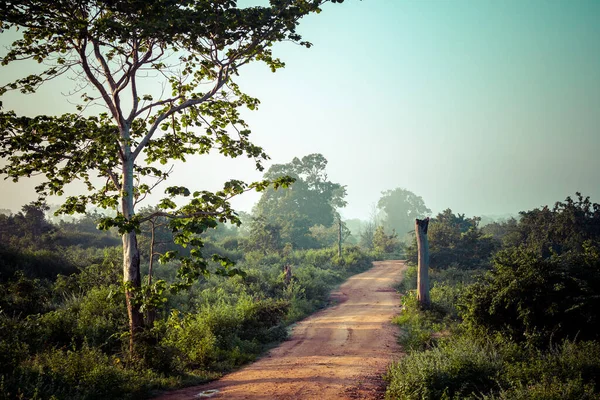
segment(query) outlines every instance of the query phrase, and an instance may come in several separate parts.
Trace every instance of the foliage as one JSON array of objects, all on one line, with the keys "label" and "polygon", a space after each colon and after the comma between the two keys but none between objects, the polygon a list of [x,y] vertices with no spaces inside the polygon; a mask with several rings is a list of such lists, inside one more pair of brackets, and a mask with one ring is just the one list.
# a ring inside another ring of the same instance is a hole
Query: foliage
[{"label": "foliage", "polygon": [[85,345],[80,349],[53,349],[42,352],[15,370],[0,376],[0,398],[5,399],[19,398],[46,399],[56,398],[77,400],[108,399],[133,399],[148,395],[150,387],[166,387],[176,383],[178,379],[166,379],[151,371],[141,371],[122,367],[121,359],[108,356],[98,349]]},{"label": "foliage", "polygon": [[274,180],[288,175],[294,179],[294,183],[292,187],[286,190],[277,190],[267,189],[262,195],[254,210],[256,215],[272,226],[279,226],[282,243],[291,243],[293,248],[302,249],[318,247],[319,244],[311,234],[310,229],[316,225],[322,225],[327,228],[333,226],[336,215],[336,208],[344,207],[346,203],[344,199],[346,193],[345,186],[329,181],[326,172],[327,161],[322,154],[310,154],[301,159],[295,158],[288,164],[275,164],[265,173],[264,178],[268,180]]},{"label": "foliage", "polygon": [[401,301],[402,305],[400,315],[394,318],[392,322],[401,326],[401,331],[398,340],[405,350],[423,350],[427,348],[431,348],[437,341],[433,334],[440,330],[443,325],[441,315],[433,308],[427,310],[423,310],[418,305],[415,291],[411,291],[404,294]]},{"label": "foliage", "polygon": [[310,228],[309,227],[310,235],[316,242],[318,248],[324,248],[331,247],[337,244],[339,237],[340,223],[341,225],[341,240],[343,244],[351,237],[351,233],[344,221],[336,220],[330,227],[326,227],[323,225],[315,225]]},{"label": "foliage", "polygon": [[557,202],[551,210],[547,205],[542,208],[520,213],[521,217],[518,226],[518,237],[516,237],[514,245],[523,245],[540,256],[546,258],[554,254],[563,254],[569,252],[579,253],[584,251],[584,245],[587,241],[598,242],[600,238],[600,204],[592,203],[588,197],[583,197],[580,193],[576,193],[576,201],[568,196],[564,202]]},{"label": "foliage", "polygon": [[253,218],[250,227],[250,233],[243,243],[243,248],[247,251],[259,251],[266,255],[267,253],[280,251],[283,247],[281,235],[281,226],[276,223],[269,223],[264,216],[260,215],[260,216]]},{"label": "foliage", "polygon": [[600,392],[597,383],[600,376],[600,345],[596,342],[564,342],[545,352],[521,347],[502,339],[492,340],[466,336],[442,340],[439,345],[423,352],[411,352],[400,361],[391,366],[386,377],[389,383],[386,398],[395,399],[568,399],[595,399]]},{"label": "foliage", "polygon": [[220,303],[203,306],[197,313],[184,315],[174,311],[166,321],[157,325],[155,329],[165,331],[158,347],[173,350],[173,358],[169,367],[179,371],[199,369],[207,370],[225,371],[246,362],[253,360],[263,349],[263,345],[286,338],[287,333],[281,324],[288,307],[287,302],[268,299],[256,301],[247,294],[243,294],[235,304]]},{"label": "foliage", "polygon": [[437,346],[424,352],[411,352],[399,362],[391,366],[386,378],[390,383],[387,390],[386,398],[395,399],[448,399],[468,398],[471,394],[485,392],[494,387],[496,378],[502,367],[502,362],[494,348],[490,343],[474,343],[468,338],[464,337],[442,342]]},{"label": "foliage", "polygon": [[[446,209],[430,220],[428,234],[431,268],[441,269],[453,266],[469,269],[487,268],[490,257],[498,247],[498,243],[490,236],[486,236],[478,226],[479,217],[465,218],[465,214],[454,214],[451,209]],[[407,259],[413,263],[417,262],[416,238],[412,244],[407,250]]]},{"label": "foliage", "polygon": [[598,247],[588,247],[585,254],[575,255],[569,253],[546,259],[522,249],[506,250],[499,253],[494,260],[494,268],[479,282],[469,287],[464,296],[463,315],[467,326],[473,329],[483,328],[495,332],[500,332],[516,341],[529,341],[537,345],[548,345],[551,341],[558,341],[564,338],[588,340],[599,340],[600,324],[597,311],[600,306],[600,261]]},{"label": "foliage", "polygon": [[507,219],[509,220],[498,222],[492,222],[485,225],[480,229],[485,236],[491,236],[496,242],[501,244],[504,247],[518,246],[521,242],[521,235],[519,232],[519,221],[514,218]]},{"label": "foliage", "polygon": [[382,195],[377,204],[378,209],[382,210],[385,214],[383,222],[385,228],[389,231],[395,230],[402,237],[414,229],[415,218],[422,218],[430,214],[431,210],[426,207],[422,198],[407,190],[402,188],[396,188],[396,189],[385,191]]},{"label": "foliage", "polygon": [[394,229],[390,235],[386,234],[383,226],[378,226],[373,236],[373,247],[376,252],[383,253],[393,253],[399,251],[401,245],[397,234]]},{"label": "foliage", "polygon": [[[267,347],[287,337],[287,325],[328,304],[329,291],[353,273],[364,271],[371,265],[371,259],[356,247],[345,247],[341,258],[334,249],[291,251],[285,254],[256,252],[246,254],[238,266],[246,271],[245,276],[228,277],[216,275],[203,277],[186,291],[181,291],[156,307],[156,316],[152,327],[139,336],[137,358],[132,359],[126,349],[128,339],[125,295],[122,290],[120,273],[122,254],[120,248],[95,248],[93,239],[89,247],[61,247],[52,238],[46,242],[48,256],[73,262],[73,269],[67,275],[59,274],[63,269],[52,269],[41,278],[36,275],[41,259],[32,259],[31,276],[24,274],[10,275],[0,287],[0,399],[27,398],[63,398],[67,399],[114,398],[141,398],[149,396],[151,390],[170,388],[214,378],[255,358]],[[160,266],[156,272],[156,281],[171,282],[177,279],[178,263],[170,262]],[[214,232],[207,240],[207,247],[226,253],[219,245],[227,238]],[[66,224],[61,223],[50,226],[55,239],[60,235]],[[291,265],[292,277],[286,282],[283,267]],[[27,250],[9,248],[18,258]],[[78,221],[68,225],[72,229],[79,230]],[[230,234],[238,232],[226,227],[224,231]],[[12,266],[12,259],[0,259]]]}]

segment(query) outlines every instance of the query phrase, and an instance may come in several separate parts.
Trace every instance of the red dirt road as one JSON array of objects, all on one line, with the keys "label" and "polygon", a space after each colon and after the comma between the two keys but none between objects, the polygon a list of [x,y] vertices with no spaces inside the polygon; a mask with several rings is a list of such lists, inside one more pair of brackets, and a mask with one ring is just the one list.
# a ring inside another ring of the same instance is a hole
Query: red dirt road
[{"label": "red dirt road", "polygon": [[374,262],[374,268],[350,278],[332,295],[338,304],[321,311],[298,323],[294,329],[291,338],[259,360],[236,372],[227,375],[215,382],[168,393],[156,399],[161,400],[188,400],[202,398],[236,400],[253,399],[379,399],[383,397],[381,375],[393,358],[399,354],[399,347],[396,340],[397,328],[389,322],[399,311],[399,296],[391,286],[401,279],[405,266],[401,261]]}]

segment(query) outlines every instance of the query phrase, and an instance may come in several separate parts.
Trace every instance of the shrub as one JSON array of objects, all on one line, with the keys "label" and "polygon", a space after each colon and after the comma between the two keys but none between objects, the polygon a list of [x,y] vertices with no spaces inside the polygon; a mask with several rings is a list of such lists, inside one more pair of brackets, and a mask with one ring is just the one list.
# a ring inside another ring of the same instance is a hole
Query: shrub
[{"label": "shrub", "polygon": [[469,287],[461,301],[462,315],[468,328],[474,330],[487,330],[491,332],[499,332],[517,341],[526,341],[536,345],[547,346],[551,340],[557,341],[566,338],[597,339],[600,331],[600,319],[597,311],[600,307],[600,258],[594,253],[579,255],[567,254],[549,259],[544,259],[539,256],[521,249],[515,249],[500,252],[495,258],[493,269],[479,282]]},{"label": "shrub", "polygon": [[110,286],[91,289],[83,296],[73,295],[66,300],[65,304],[56,310],[36,316],[31,318],[35,321],[37,335],[36,340],[37,346],[46,347],[50,345],[65,346],[74,341],[78,344],[85,342],[91,345],[103,347],[107,349],[119,350],[120,346],[119,334],[127,330],[127,324],[124,294],[119,286]]},{"label": "shrub", "polygon": [[531,382],[528,384],[519,383],[512,387],[499,391],[501,392],[480,397],[485,400],[598,400],[598,394],[594,390],[592,384],[583,384],[582,379],[571,379],[564,381],[555,378],[551,378],[541,382]]},{"label": "shrub", "polygon": [[[528,389],[533,394],[538,393],[530,398],[559,398],[560,394],[568,398],[576,399],[578,394],[584,396],[590,390],[596,391],[600,389],[600,342],[580,342],[564,341],[560,345],[552,346],[548,351],[533,349],[523,350],[506,358],[507,362],[502,375],[503,387],[510,386],[506,389],[501,391],[499,395],[520,398]],[[541,395],[545,393],[547,397]]]},{"label": "shrub", "polygon": [[216,358],[216,349],[217,339],[210,327],[203,318],[198,315],[182,315],[174,310],[164,324],[164,336],[160,345],[166,349],[172,348],[176,350],[173,362],[173,365],[176,371],[182,371],[186,369],[206,369]]},{"label": "shrub", "polygon": [[29,278],[20,271],[14,274],[12,280],[4,283],[0,283],[0,310],[16,315],[27,315],[48,310],[52,296],[51,285],[47,280],[41,280],[37,278]]},{"label": "shrub", "polygon": [[110,357],[98,350],[85,345],[80,349],[50,349],[40,353],[34,358],[24,363],[15,371],[11,374],[2,375],[3,392],[0,398],[6,399],[15,398],[48,399],[82,400],[109,399],[133,399],[148,395],[149,387],[153,386],[157,387],[166,386],[168,381],[149,371],[142,372],[131,369],[123,368],[119,359]]},{"label": "shrub", "polygon": [[443,339],[437,347],[421,352],[411,352],[397,363],[391,366],[386,377],[389,382],[386,398],[403,399],[437,399],[442,398],[503,399],[597,399],[600,394],[600,344],[596,342],[578,342],[566,341],[547,350],[541,350],[514,343],[500,335],[487,339],[470,335],[456,335],[450,338]]},{"label": "shrub", "polygon": [[486,392],[495,386],[497,377],[502,367],[502,360],[493,346],[489,343],[475,343],[469,338],[462,337],[444,341],[438,346],[423,352],[412,352],[390,367],[386,379],[389,383],[386,394],[387,399],[437,399],[466,398],[471,395],[482,392]]}]

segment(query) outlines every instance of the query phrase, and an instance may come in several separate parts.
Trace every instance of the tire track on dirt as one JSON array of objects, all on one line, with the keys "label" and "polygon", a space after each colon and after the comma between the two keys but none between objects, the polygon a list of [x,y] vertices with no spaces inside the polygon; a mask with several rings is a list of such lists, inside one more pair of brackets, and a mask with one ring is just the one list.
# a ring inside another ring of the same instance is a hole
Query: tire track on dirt
[{"label": "tire track on dirt", "polygon": [[396,338],[398,328],[390,323],[391,318],[399,312],[399,296],[392,288],[393,284],[401,279],[405,267],[402,261],[375,261],[373,268],[350,278],[331,296],[340,303],[315,314],[298,323],[289,340],[269,352],[266,356],[238,371],[227,375],[217,381],[164,394],[156,400],[187,400],[205,398],[202,393],[219,390],[209,398],[234,400],[277,399],[382,399],[382,382],[380,377],[394,356],[400,354]]}]

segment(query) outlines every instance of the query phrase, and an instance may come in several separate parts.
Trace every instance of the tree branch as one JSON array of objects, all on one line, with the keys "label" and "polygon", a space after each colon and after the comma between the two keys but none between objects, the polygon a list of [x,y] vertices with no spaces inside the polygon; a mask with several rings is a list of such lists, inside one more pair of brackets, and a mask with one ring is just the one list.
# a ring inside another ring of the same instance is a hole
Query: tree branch
[{"label": "tree branch", "polygon": [[206,93],[205,95],[198,99],[190,99],[177,106],[171,108],[158,117],[154,122],[148,133],[145,136],[132,154],[132,158],[135,160],[150,140],[161,122],[170,116],[179,111],[192,106],[203,103],[209,99],[225,84],[229,77],[229,68],[226,66],[225,73],[223,69],[219,69],[219,76],[215,85],[212,90]]},{"label": "tree branch", "polygon": [[[113,117],[117,121],[119,121],[119,114],[108,93],[102,84],[93,73],[91,68],[87,60],[86,52],[87,44],[87,40],[85,37],[82,44],[78,47],[74,46],[77,50],[81,60],[81,64],[84,71],[87,77],[100,93],[103,99],[110,111]],[[122,154],[120,154],[120,155],[122,159]]]}]

